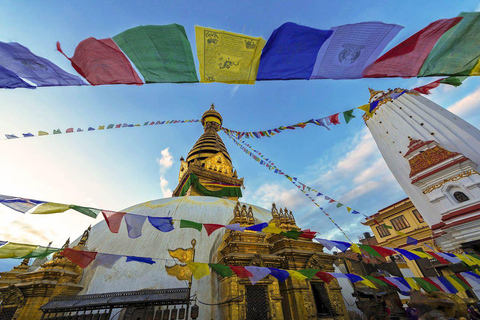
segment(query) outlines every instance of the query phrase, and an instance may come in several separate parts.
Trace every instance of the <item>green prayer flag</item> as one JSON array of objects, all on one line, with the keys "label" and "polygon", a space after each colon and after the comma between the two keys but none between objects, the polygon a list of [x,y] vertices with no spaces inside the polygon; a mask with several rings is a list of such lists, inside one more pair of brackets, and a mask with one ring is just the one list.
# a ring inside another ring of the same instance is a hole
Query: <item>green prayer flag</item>
[{"label": "green prayer flag", "polygon": [[48,247],[39,246],[29,254],[23,257],[16,257],[19,258],[44,258],[48,256],[53,253],[61,251],[63,249],[58,248],[54,248]]},{"label": "green prayer flag", "polygon": [[453,76],[440,80],[440,83],[452,85],[456,87],[460,86],[467,77],[468,79],[468,76]]},{"label": "green prayer flag", "polygon": [[480,51],[477,49],[480,42],[480,12],[463,12],[459,15],[464,18],[457,24],[444,33],[428,56],[423,65],[418,76],[420,77],[425,76],[462,75],[466,76],[478,73],[472,70],[476,67],[480,57]]},{"label": "green prayer flag", "polygon": [[114,126],[114,124],[109,124],[111,125],[108,125],[107,129],[112,129]]},{"label": "green prayer flag", "polygon": [[388,287],[388,284],[372,276],[362,276],[365,278],[369,280],[375,284],[376,285],[382,286],[384,287]]},{"label": "green prayer flag", "polygon": [[456,276],[454,275],[450,275],[450,278],[454,280],[460,284],[464,289],[469,290],[471,289],[466,283]]},{"label": "green prayer flag", "polygon": [[428,292],[439,291],[439,289],[428,282],[421,278],[416,277],[412,277],[424,290]]},{"label": "green prayer flag", "polygon": [[351,120],[352,119],[356,117],[353,114],[353,113],[355,109],[353,109],[343,112],[343,115],[345,119],[346,124],[348,124]]},{"label": "green prayer flag", "polygon": [[203,224],[199,223],[193,221],[185,220],[182,219],[180,222],[180,228],[193,228],[199,230],[197,231],[202,231]]},{"label": "green prayer flag", "polygon": [[91,208],[84,207],[80,206],[72,205],[70,208],[76,211],[93,218],[96,218],[100,212],[100,210]]},{"label": "green prayer flag", "polygon": [[185,83],[198,82],[191,46],[188,40],[187,35],[183,26],[175,24],[161,26],[157,25],[141,26],[127,30],[113,37],[113,39],[116,43],[134,64],[144,77],[146,83]]},{"label": "green prayer flag", "polygon": [[339,208],[344,205],[341,203],[337,203],[336,207]]},{"label": "green prayer flag", "polygon": [[370,246],[368,245],[359,245],[361,244],[357,245],[363,250],[370,254],[371,256],[382,257],[382,255],[380,254]]},{"label": "green prayer flag", "polygon": [[56,130],[55,128],[53,131],[53,134],[61,134],[61,130],[59,129]]},{"label": "green prayer flag", "polygon": [[316,273],[320,271],[320,269],[304,269],[300,270],[296,270],[300,273],[308,278],[308,280],[312,279],[315,275]]},{"label": "green prayer flag", "polygon": [[286,237],[291,238],[297,240],[302,233],[302,232],[295,230],[290,230],[286,232],[284,232],[280,233]]},{"label": "green prayer flag", "polygon": [[230,267],[220,264],[208,263],[209,267],[212,268],[212,269],[223,277],[229,277],[233,275],[233,272]]},{"label": "green prayer flag", "polygon": [[197,176],[193,173],[191,173],[189,178],[186,183],[181,192],[181,196],[185,194],[190,186],[190,184],[193,185],[196,190],[205,196],[218,197],[218,198],[229,197],[242,197],[241,187],[225,187],[219,190],[213,191],[208,189],[201,184]]}]

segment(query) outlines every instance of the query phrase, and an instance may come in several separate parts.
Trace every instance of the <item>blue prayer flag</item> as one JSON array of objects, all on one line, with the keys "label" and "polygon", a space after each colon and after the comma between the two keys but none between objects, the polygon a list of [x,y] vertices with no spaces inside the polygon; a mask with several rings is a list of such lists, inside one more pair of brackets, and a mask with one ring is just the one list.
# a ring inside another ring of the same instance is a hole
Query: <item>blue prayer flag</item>
[{"label": "blue prayer flag", "polygon": [[329,30],[321,30],[299,25],[291,22],[287,22],[274,31],[268,40],[262,52],[260,63],[257,75],[257,80],[273,80],[302,79],[309,79],[313,70],[319,49],[328,38],[332,35],[333,31]]},{"label": "blue prayer flag", "polygon": [[148,219],[152,226],[159,230],[163,232],[168,232],[175,229],[174,228],[172,222],[172,217],[154,217],[148,216]]},{"label": "blue prayer flag", "polygon": [[35,136],[31,133],[24,133],[23,136],[26,137],[33,137]]},{"label": "blue prayer flag", "polygon": [[374,101],[370,103],[370,107],[369,111],[370,113],[374,111],[374,109],[378,106],[379,102],[377,99],[376,101]]},{"label": "blue prayer flag", "polygon": [[334,240],[330,241],[333,242],[337,248],[343,252],[344,252],[353,245],[350,243],[345,242],[341,241],[332,241]]},{"label": "blue prayer flag", "polygon": [[397,248],[393,249],[407,258],[407,259],[412,260],[420,259],[421,257],[412,253],[409,252],[403,249]]},{"label": "blue prayer flag", "polygon": [[15,197],[10,196],[0,195],[0,203],[14,210],[22,213],[26,213],[27,212],[31,209],[40,204],[46,203],[43,201],[41,201],[30,199]]},{"label": "blue prayer flag", "polygon": [[2,246],[8,243],[6,242],[8,241],[0,241],[0,246]]},{"label": "blue prayer flag", "polygon": [[413,245],[417,245],[418,244],[418,240],[415,239],[410,237],[411,236],[407,236],[407,244]]},{"label": "blue prayer flag", "polygon": [[127,213],[126,215],[125,213],[125,221],[127,226],[128,236],[131,238],[137,238],[141,236],[142,235],[142,231],[143,225],[146,219],[146,216],[145,216],[134,214]]},{"label": "blue prayer flag", "polygon": [[5,134],[6,138],[9,139],[13,139],[18,138],[18,136],[11,134]]},{"label": "blue prayer flag", "polygon": [[353,274],[345,274],[349,280],[353,283],[360,281],[361,281],[365,280],[361,277],[357,275]]},{"label": "blue prayer flag", "polygon": [[246,230],[256,231],[260,232],[263,229],[267,227],[268,227],[268,223],[264,222],[265,223],[256,224],[252,226],[246,227]]},{"label": "blue prayer flag", "polygon": [[0,88],[6,88],[10,89],[19,88],[29,88],[34,89],[35,87],[30,85],[24,81],[18,76],[13,72],[7,69],[2,66],[0,66]]},{"label": "blue prayer flag", "polygon": [[287,271],[275,268],[268,268],[271,272],[270,274],[274,277],[280,282],[284,282],[290,275]]},{"label": "blue prayer flag", "polygon": [[132,261],[144,263],[151,264],[155,264],[155,260],[154,262],[152,258],[141,257],[131,256],[127,256],[126,262],[132,262]]},{"label": "blue prayer flag", "polygon": [[436,278],[446,287],[449,292],[449,293],[453,293],[453,294],[458,292],[458,290],[445,278],[441,276],[440,276]]},{"label": "blue prayer flag", "polygon": [[354,211],[353,209],[352,214],[359,214],[361,213],[355,210]]},{"label": "blue prayer flag", "polygon": [[90,127],[89,126],[88,131],[94,131],[95,129],[96,128]]}]

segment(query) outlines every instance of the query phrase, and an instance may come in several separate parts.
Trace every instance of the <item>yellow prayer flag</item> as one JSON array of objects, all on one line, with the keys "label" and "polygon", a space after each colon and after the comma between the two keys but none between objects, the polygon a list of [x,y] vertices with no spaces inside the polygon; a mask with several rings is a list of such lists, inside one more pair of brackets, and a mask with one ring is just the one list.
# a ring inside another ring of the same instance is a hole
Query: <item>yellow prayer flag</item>
[{"label": "yellow prayer flag", "polygon": [[477,264],[475,265],[479,265],[480,267],[480,260],[469,254],[465,255],[471,260]]},{"label": "yellow prayer flag", "polygon": [[5,245],[0,247],[0,258],[21,258],[26,256],[35,250],[38,246],[37,245],[33,245],[23,244],[10,242]]},{"label": "yellow prayer flag", "polygon": [[349,212],[353,209],[347,206],[347,211]]},{"label": "yellow prayer flag", "polygon": [[356,107],[359,109],[365,111],[366,114],[367,112],[367,115],[371,115],[370,110],[370,104],[367,104],[363,105],[359,107]]},{"label": "yellow prayer flag", "polygon": [[142,126],[139,124],[135,124],[135,127]]},{"label": "yellow prayer flag", "polygon": [[308,277],[294,270],[286,270],[290,275],[293,278],[299,280],[303,280],[308,278]]},{"label": "yellow prayer flag", "polygon": [[468,266],[472,266],[476,265],[476,263],[465,256],[461,254],[454,254],[455,256],[463,262],[467,264]]},{"label": "yellow prayer flag", "polygon": [[268,225],[269,226],[262,229],[262,232],[266,233],[270,233],[279,234],[283,232],[284,232],[284,230],[280,228],[275,226],[275,223],[271,223]]},{"label": "yellow prayer flag", "polygon": [[361,251],[357,244],[353,243],[352,242],[352,246],[349,248],[354,252],[360,254],[361,254]]},{"label": "yellow prayer flag", "polygon": [[360,282],[371,288],[377,289],[377,288],[374,284],[374,283],[362,276],[360,276],[363,280]]},{"label": "yellow prayer flag", "polygon": [[433,257],[421,251],[413,250],[405,250],[420,257],[421,258],[425,258],[432,259]]},{"label": "yellow prayer flag", "polygon": [[197,54],[199,61],[199,69],[201,78],[201,82],[218,82],[238,84],[254,84],[256,79],[261,53],[266,41],[260,37],[253,37],[219,30],[196,26],[195,29],[197,49]]},{"label": "yellow prayer flag", "polygon": [[476,76],[480,75],[480,58],[477,63],[474,67],[470,72],[471,77],[472,76]]},{"label": "yellow prayer flag", "polygon": [[38,131],[38,136],[41,136],[48,135],[48,132],[42,131]]},{"label": "yellow prayer flag", "polygon": [[210,275],[210,269],[207,263],[199,263],[187,261],[186,263],[191,271],[193,275],[197,280],[205,276]]},{"label": "yellow prayer flag", "polygon": [[104,130],[105,128],[105,126],[104,125],[100,125],[98,128],[98,130]]},{"label": "yellow prayer flag", "polygon": [[31,213],[34,214],[51,214],[64,212],[70,209],[71,205],[62,204],[58,203],[54,203],[48,202],[50,203],[46,203],[42,204],[35,208],[35,210]]},{"label": "yellow prayer flag", "polygon": [[403,279],[405,279],[412,289],[420,291],[420,286],[410,277],[406,277]]},{"label": "yellow prayer flag", "polygon": [[447,276],[445,277],[459,292],[463,292],[467,290],[461,285],[453,278],[451,276]]}]

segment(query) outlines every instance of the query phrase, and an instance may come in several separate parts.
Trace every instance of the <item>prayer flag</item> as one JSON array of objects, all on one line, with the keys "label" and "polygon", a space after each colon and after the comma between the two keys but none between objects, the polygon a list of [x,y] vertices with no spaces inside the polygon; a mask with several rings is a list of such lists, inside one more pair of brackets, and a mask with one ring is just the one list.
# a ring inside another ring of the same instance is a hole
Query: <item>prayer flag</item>
[{"label": "prayer flag", "polygon": [[71,205],[70,209],[72,209],[83,214],[93,218],[96,218],[100,212],[102,210],[91,208],[85,207],[73,205]]},{"label": "prayer flag", "polygon": [[196,26],[195,30],[201,82],[217,82],[241,84],[254,84],[256,78],[262,50],[265,44],[265,40],[261,38],[250,37],[245,35],[239,34]]},{"label": "prayer flag", "polygon": [[226,227],[224,226],[226,225],[216,224],[203,224],[203,226],[207,232],[208,236],[209,236],[216,230],[220,228]]},{"label": "prayer flag", "polygon": [[363,69],[375,61],[384,49],[403,27],[393,24],[387,24],[379,22],[364,22],[362,23],[344,25],[332,28],[333,34],[322,46],[318,52],[317,58],[311,79],[350,79],[361,78]]},{"label": "prayer flag", "polygon": [[130,256],[126,256],[126,262],[135,262],[146,263],[151,265],[156,263],[152,258],[144,257]]},{"label": "prayer flag", "polygon": [[240,266],[232,266],[230,265],[231,270],[240,278],[249,278],[254,276],[249,271],[244,268],[246,267]]},{"label": "prayer flag", "polygon": [[130,59],[144,77],[146,83],[181,83],[198,82],[191,47],[186,34],[184,27],[178,24],[162,25],[155,25],[141,26],[127,30],[113,37],[115,42]]},{"label": "prayer flag", "polygon": [[339,113],[332,115],[328,117],[328,118],[333,125],[335,125],[340,124],[339,117]]},{"label": "prayer flag", "polygon": [[446,253],[440,252],[436,252],[437,254],[446,260],[450,262],[455,264],[456,263],[461,263],[461,260],[452,255],[452,256]]},{"label": "prayer flag", "polygon": [[388,287],[388,284],[372,276],[362,276],[365,278],[369,280],[373,283],[379,286],[380,287]]},{"label": "prayer flag", "polygon": [[346,124],[347,124],[354,118],[356,117],[353,114],[353,113],[355,109],[353,109],[343,112],[343,114]]},{"label": "prayer flag", "polygon": [[377,289],[377,285],[376,287],[375,285],[372,281],[368,279],[364,276],[361,276],[363,280],[360,282],[371,288],[376,289]]},{"label": "prayer flag", "polygon": [[201,232],[202,228],[202,224],[193,221],[185,220],[182,219],[180,222],[180,228],[192,228],[196,229]]},{"label": "prayer flag", "polygon": [[68,128],[66,131],[66,133],[73,133],[74,132],[73,128]]},{"label": "prayer flag", "polygon": [[28,88],[35,89],[35,87],[22,80],[20,77],[13,72],[7,69],[2,66],[0,66],[0,88],[14,89],[15,88]]},{"label": "prayer flag", "polygon": [[133,239],[136,238],[140,237],[142,235],[142,231],[143,225],[147,217],[142,215],[132,214],[129,213],[125,214],[125,222],[127,226],[128,236]]},{"label": "prayer flag", "polygon": [[247,228],[243,227],[241,227],[239,223],[234,224],[226,225],[225,228],[233,231],[243,231]]},{"label": "prayer flag", "polygon": [[434,285],[433,285],[429,282],[421,278],[416,277],[412,277],[412,279],[416,281],[426,292],[440,291],[441,290]]},{"label": "prayer flag", "polygon": [[251,266],[246,266],[245,269],[252,274],[252,277],[249,277],[250,280],[252,285],[254,285],[259,281],[266,277],[267,276],[271,273],[269,269],[265,267]]},{"label": "prayer flag", "polygon": [[24,257],[20,257],[23,258],[45,258],[49,256],[51,254],[57,252],[62,251],[62,249],[56,248],[46,247],[42,246],[38,246],[37,248],[30,253]]},{"label": "prayer flag", "polygon": [[278,227],[276,227],[275,223],[269,223],[268,226],[262,229],[262,232],[267,233],[280,234],[285,231],[284,230]]},{"label": "prayer flag", "polygon": [[408,278],[404,278],[407,283],[409,284],[412,289],[420,291],[421,288],[420,287],[411,277],[406,277]]},{"label": "prayer flag", "polygon": [[476,263],[469,259],[465,256],[461,254],[454,254],[455,256],[467,265],[470,266],[475,266],[476,264]]},{"label": "prayer flag", "polygon": [[34,54],[27,48],[15,42],[8,43],[0,42],[0,65],[10,70],[19,76],[31,81],[40,87],[47,86],[65,86],[86,85],[79,77],[69,74],[50,61]]},{"label": "prayer flag", "polygon": [[275,268],[268,268],[270,271],[272,276],[276,278],[279,282],[284,282],[290,275],[287,271]]},{"label": "prayer flag", "polygon": [[328,284],[334,279],[336,278],[332,276],[332,275],[326,272],[324,272],[320,271],[316,273],[316,276],[320,278],[322,280]]},{"label": "prayer flag", "polygon": [[438,285],[434,282],[428,277],[423,277],[422,279],[430,284],[436,288],[440,291],[445,291],[441,288],[442,287]]},{"label": "prayer flag", "polygon": [[336,245],[333,241],[325,239],[315,238],[315,240],[316,240],[326,248],[329,250],[332,250]]},{"label": "prayer flag", "polygon": [[371,65],[365,69],[363,76],[367,78],[372,77],[378,78],[381,77],[414,77],[418,75],[423,64],[432,49],[443,34],[459,22],[463,18],[459,17],[449,19],[444,19],[438,20],[430,24],[384,54]]},{"label": "prayer flag", "polygon": [[49,203],[44,203],[38,206],[32,213],[33,214],[48,214],[61,213],[66,211],[70,209],[71,205],[62,204],[58,203],[48,202]]},{"label": "prayer flag", "polygon": [[197,280],[200,279],[205,276],[210,275],[210,269],[208,264],[206,263],[200,263],[188,261],[186,261],[187,267],[191,270],[192,274]]},{"label": "prayer flag", "polygon": [[54,128],[53,133],[54,134],[61,134],[62,133],[60,129],[55,130]]},{"label": "prayer flag", "polygon": [[212,269],[223,277],[229,277],[233,275],[233,272],[230,267],[226,266],[227,265],[208,263],[209,267],[212,268]]},{"label": "prayer flag", "polygon": [[407,236],[407,241],[406,243],[410,245],[416,245],[418,244],[418,240],[415,239],[409,236]]},{"label": "prayer flag", "polygon": [[399,92],[394,92],[390,94],[391,99],[395,100],[396,99],[397,99],[402,95],[408,91],[404,90],[403,91],[398,93]]},{"label": "prayer flag", "polygon": [[47,202],[30,199],[15,197],[10,196],[0,195],[0,203],[16,211],[23,213],[25,213],[32,209],[40,204],[43,204]]},{"label": "prayer flag", "polygon": [[372,256],[381,257],[383,257],[383,255],[378,252],[376,251],[378,250],[373,249],[372,246],[366,245],[358,245],[360,248]]},{"label": "prayer flag", "polygon": [[0,259],[9,258],[22,258],[32,253],[38,246],[37,245],[19,244],[21,243],[8,242],[8,243],[0,247]]},{"label": "prayer flag", "polygon": [[302,233],[298,236],[300,237],[309,239],[313,239],[315,236],[317,232],[313,231],[309,230],[311,229],[307,229],[305,230],[301,230]]},{"label": "prayer flag", "polygon": [[468,76],[451,76],[446,78],[440,79],[440,83],[447,84],[451,85],[456,87],[461,85],[463,82]]},{"label": "prayer flag", "polygon": [[315,275],[317,273],[321,270],[318,269],[302,269],[297,271],[308,278],[308,280],[311,280]]},{"label": "prayer flag", "polygon": [[352,251],[356,253],[361,254],[361,251],[358,245],[354,243],[352,243],[351,248]]},{"label": "prayer flag", "polygon": [[113,124],[111,124],[107,126],[107,129],[110,129],[114,128],[115,125]]},{"label": "prayer flag", "polygon": [[72,58],[68,58],[63,52],[58,41],[57,44],[57,50],[63,54],[70,60],[74,69],[88,81],[92,85],[117,84],[132,84],[141,85],[143,83],[124,54],[111,38],[101,39],[100,40],[90,37],[79,43]]},{"label": "prayer flag", "polygon": [[297,230],[290,230],[286,232],[282,232],[281,234],[288,238],[292,238],[293,239],[298,240],[299,236],[300,236],[301,232]]},{"label": "prayer flag", "polygon": [[297,271],[293,270],[286,270],[290,275],[292,278],[297,280],[301,281],[308,278],[308,277]]},{"label": "prayer flag", "polygon": [[478,68],[478,62],[480,57],[480,53],[476,49],[477,45],[480,41],[480,12],[462,12],[459,16],[464,18],[457,24],[444,33],[426,59],[418,76],[457,75],[480,75]]},{"label": "prayer flag", "polygon": [[90,267],[95,268],[99,266],[102,266],[108,269],[111,269],[116,262],[123,256],[121,255],[112,254],[98,253],[95,258],[95,259]]},{"label": "prayer flag", "polygon": [[25,133],[24,132],[23,137],[33,137],[35,136],[31,133]]},{"label": "prayer flag", "polygon": [[148,216],[148,219],[151,225],[160,231],[164,232],[168,232],[174,230],[173,224],[172,217],[156,217]]},{"label": "prayer flag", "polygon": [[98,130],[104,130],[105,128],[105,126],[104,125],[100,125],[98,128]]},{"label": "prayer flag", "polygon": [[261,57],[257,80],[278,80],[301,79],[310,79],[317,56],[318,51],[322,45],[331,35],[334,32],[330,30],[321,30],[299,25],[291,22],[287,22],[273,31],[264,48]]},{"label": "prayer flag", "polygon": [[401,254],[405,257],[410,260],[415,260],[420,259],[422,258],[418,255],[404,249],[396,248],[395,249],[396,251]]},{"label": "prayer flag", "polygon": [[445,279],[449,281],[455,288],[456,289],[460,292],[464,292],[466,290],[457,280],[453,278],[453,277],[457,278],[454,276],[446,276]]},{"label": "prayer flag", "polygon": [[337,248],[343,252],[344,252],[353,245],[350,243],[339,241],[330,241],[334,243]]},{"label": "prayer flag", "polygon": [[353,274],[345,274],[346,277],[353,283],[355,283],[363,280],[363,278],[357,275]]},{"label": "prayer flag", "polygon": [[125,212],[118,212],[103,210],[102,213],[109,229],[112,233],[118,233],[121,223],[121,222],[123,218],[126,214]]},{"label": "prayer flag", "polygon": [[41,136],[48,135],[48,132],[42,131],[38,131],[38,136]]},{"label": "prayer flag", "polygon": [[[13,139],[18,138],[18,137],[12,134],[5,134],[6,138],[9,139]],[[1,78],[0,80],[1,82]]]},{"label": "prayer flag", "polygon": [[96,128],[90,127],[89,126],[88,131],[94,131],[95,129]]},{"label": "prayer flag", "polygon": [[[438,282],[436,282],[439,285],[442,284],[444,288],[444,292],[445,291],[452,294],[459,292],[452,284],[452,283],[448,281],[445,277],[440,276],[436,278]],[[432,281],[433,281],[435,282],[435,281],[432,277]]]},{"label": "prayer flag", "polygon": [[402,278],[394,277],[385,277],[388,281],[392,283],[399,289],[402,294],[408,295],[410,291],[410,286],[408,286],[408,283],[404,283],[401,281],[399,280]]},{"label": "prayer flag", "polygon": [[83,129],[79,128],[77,128],[77,132],[83,132]]},{"label": "prayer flag", "polygon": [[449,262],[434,252],[432,251],[427,251],[425,252],[434,258],[438,261],[443,264],[449,264]]},{"label": "prayer flag", "polygon": [[377,107],[379,103],[379,100],[378,100],[371,102],[370,105],[369,113],[372,113]]},{"label": "prayer flag", "polygon": [[435,81],[422,86],[412,89],[412,91],[415,91],[419,93],[426,94],[426,95],[431,93],[430,90],[434,89],[440,85],[440,80],[437,80]]},{"label": "prayer flag", "polygon": [[59,253],[82,268],[86,268],[95,258],[98,252],[80,251],[69,248],[65,248],[64,250]]},{"label": "prayer flag", "polygon": [[246,226],[246,230],[256,231],[261,232],[262,230],[263,229],[268,227],[268,223],[264,222],[264,223],[257,224],[247,227]]}]

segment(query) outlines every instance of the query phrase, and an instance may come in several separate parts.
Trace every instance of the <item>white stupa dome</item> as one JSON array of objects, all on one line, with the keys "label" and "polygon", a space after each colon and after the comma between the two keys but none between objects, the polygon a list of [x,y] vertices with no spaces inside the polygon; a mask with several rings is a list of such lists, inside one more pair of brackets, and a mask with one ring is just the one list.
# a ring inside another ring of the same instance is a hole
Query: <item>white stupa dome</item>
[{"label": "white stupa dome", "polygon": [[[143,225],[142,236],[132,239],[128,237],[126,225],[123,220],[118,234],[111,233],[104,219],[92,227],[87,244],[87,250],[105,253],[164,259],[171,259],[167,249],[173,250],[179,248],[192,248],[191,240],[196,239],[194,262],[217,262],[217,252],[227,229],[221,228],[208,236],[205,230],[200,231],[189,228],[179,228],[179,223],[175,221],[175,229],[166,233],[160,231],[151,226],[147,219]],[[180,281],[166,273],[165,265],[171,266],[175,262],[157,261],[152,265],[136,262],[126,262],[126,258],[120,258],[110,270],[100,265],[93,269],[91,265],[85,269],[80,283],[84,288],[79,294],[91,294],[149,289],[162,289],[188,287],[187,281]],[[185,196],[150,201],[133,206],[121,211],[155,217],[171,217],[175,220],[183,219],[203,223],[230,224],[234,216],[235,201],[212,197],[198,196]],[[199,280],[193,279],[191,294],[196,294],[199,300],[208,303],[218,303],[220,299],[217,276],[206,276]],[[255,223],[267,222],[272,219],[271,211],[252,205],[246,205],[252,207]],[[215,318],[217,307],[200,306],[202,315],[207,319]]]}]

